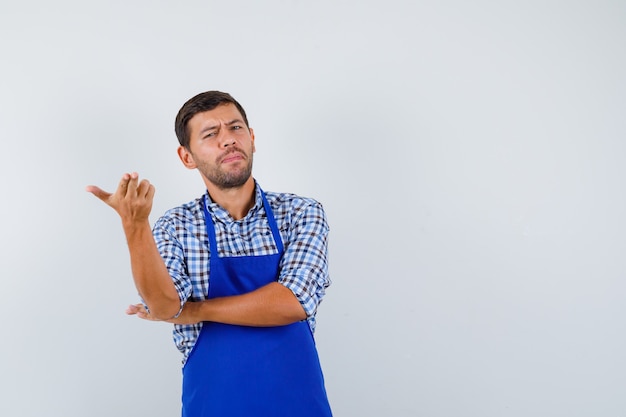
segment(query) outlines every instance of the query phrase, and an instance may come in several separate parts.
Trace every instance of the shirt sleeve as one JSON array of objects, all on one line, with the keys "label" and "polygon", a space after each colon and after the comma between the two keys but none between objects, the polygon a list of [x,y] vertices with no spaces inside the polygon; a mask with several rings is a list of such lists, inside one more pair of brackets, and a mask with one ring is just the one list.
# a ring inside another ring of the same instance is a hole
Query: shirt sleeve
[{"label": "shirt sleeve", "polygon": [[281,260],[279,277],[278,281],[292,291],[300,302],[309,318],[314,317],[318,306],[324,297],[326,289],[331,283],[328,273],[327,254],[327,241],[329,229],[322,205],[316,201],[307,205],[297,212],[292,219],[293,223],[285,247],[285,251]]},{"label": "shirt sleeve", "polygon": [[178,312],[175,317],[179,317],[185,303],[189,298],[192,292],[192,287],[191,280],[186,271],[184,251],[181,242],[176,237],[176,230],[172,222],[164,218],[160,218],[155,224],[153,228],[153,234],[157,248],[166,266],[171,277],[180,300],[180,307]]}]

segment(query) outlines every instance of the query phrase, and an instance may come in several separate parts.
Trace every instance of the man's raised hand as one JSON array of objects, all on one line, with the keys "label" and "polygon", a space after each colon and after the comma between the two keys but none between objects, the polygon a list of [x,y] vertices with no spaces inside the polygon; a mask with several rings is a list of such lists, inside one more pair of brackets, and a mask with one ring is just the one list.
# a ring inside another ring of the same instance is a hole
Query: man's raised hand
[{"label": "man's raised hand", "polygon": [[139,181],[137,172],[125,173],[120,180],[117,190],[113,193],[107,192],[96,186],[92,185],[86,187],[86,191],[91,193],[111,207],[119,214],[122,220],[123,224],[128,225],[147,221],[152,208],[153,199],[155,192],[154,186],[146,179]]}]

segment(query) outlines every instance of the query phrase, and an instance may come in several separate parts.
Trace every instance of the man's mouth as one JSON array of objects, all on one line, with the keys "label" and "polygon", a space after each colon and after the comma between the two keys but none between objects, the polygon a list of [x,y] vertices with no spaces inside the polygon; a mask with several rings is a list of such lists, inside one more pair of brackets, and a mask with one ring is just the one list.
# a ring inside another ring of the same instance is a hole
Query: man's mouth
[{"label": "man's mouth", "polygon": [[244,158],[243,156],[244,155],[239,152],[235,151],[230,153],[226,155],[222,158],[221,163],[227,163],[245,159]]}]

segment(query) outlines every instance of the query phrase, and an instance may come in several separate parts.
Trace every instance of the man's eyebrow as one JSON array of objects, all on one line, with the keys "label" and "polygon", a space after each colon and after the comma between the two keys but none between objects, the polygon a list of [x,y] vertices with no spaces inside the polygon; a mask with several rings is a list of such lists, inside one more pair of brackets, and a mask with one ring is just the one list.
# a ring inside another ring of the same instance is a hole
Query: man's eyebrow
[{"label": "man's eyebrow", "polygon": [[218,128],[220,126],[216,125],[210,125],[201,129],[199,133],[201,135],[207,132],[208,131],[214,130]]},{"label": "man's eyebrow", "polygon": [[[209,131],[215,130],[219,129],[219,125],[208,125],[203,128],[199,131],[199,135],[201,135]],[[230,121],[225,123],[226,126],[231,126],[238,123],[243,124],[243,120],[239,119],[234,119]]]}]

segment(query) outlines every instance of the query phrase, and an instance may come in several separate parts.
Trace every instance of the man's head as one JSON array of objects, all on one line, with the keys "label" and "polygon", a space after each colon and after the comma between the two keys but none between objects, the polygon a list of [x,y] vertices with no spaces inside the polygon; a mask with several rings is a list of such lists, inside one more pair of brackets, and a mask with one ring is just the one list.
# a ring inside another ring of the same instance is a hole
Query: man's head
[{"label": "man's head", "polygon": [[254,183],[251,173],[252,169],[253,155],[255,151],[253,130],[249,127],[245,112],[239,103],[228,94],[216,91],[211,91],[197,95],[184,104],[176,118],[176,133],[181,144],[178,149],[178,155],[185,166],[189,169],[198,169],[210,191],[216,188],[222,190],[237,188]]},{"label": "man's head", "polygon": [[181,146],[189,149],[189,134],[188,123],[191,118],[198,113],[212,110],[221,105],[231,103],[236,107],[247,127],[250,128],[245,111],[243,108],[230,94],[218,91],[208,91],[199,94],[191,98],[182,106],[177,115],[175,121],[175,132]]}]

